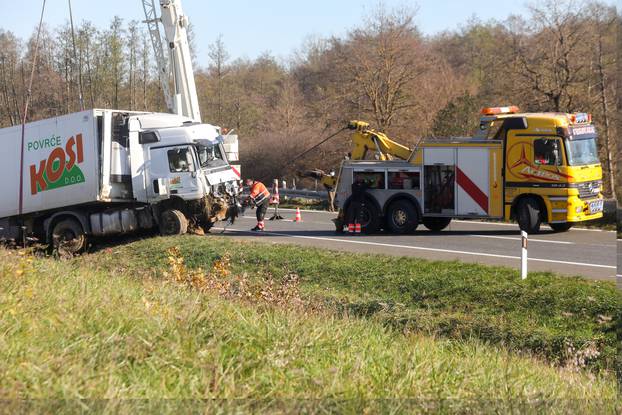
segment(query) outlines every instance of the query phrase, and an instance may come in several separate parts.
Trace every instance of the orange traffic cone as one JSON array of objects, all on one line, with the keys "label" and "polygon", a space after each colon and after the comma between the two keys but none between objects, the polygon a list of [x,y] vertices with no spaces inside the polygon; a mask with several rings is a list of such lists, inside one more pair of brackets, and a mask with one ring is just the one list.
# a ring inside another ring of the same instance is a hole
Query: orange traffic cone
[{"label": "orange traffic cone", "polygon": [[356,223],[355,226],[355,234],[361,234],[361,225],[360,223]]},{"label": "orange traffic cone", "polygon": [[296,208],[296,212],[295,219],[294,218],[293,222],[302,222],[301,214],[300,209],[299,207]]},{"label": "orange traffic cone", "polygon": [[348,233],[350,234],[354,234],[355,229],[355,225],[353,223],[349,223],[351,224],[348,224]]}]

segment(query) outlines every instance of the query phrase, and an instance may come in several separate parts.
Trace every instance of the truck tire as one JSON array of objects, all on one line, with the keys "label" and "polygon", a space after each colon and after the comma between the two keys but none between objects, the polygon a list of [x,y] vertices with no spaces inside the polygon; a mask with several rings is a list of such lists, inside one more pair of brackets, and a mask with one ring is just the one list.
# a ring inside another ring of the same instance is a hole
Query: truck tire
[{"label": "truck tire", "polygon": [[565,232],[569,230],[573,225],[573,223],[566,222],[564,223],[549,223],[549,225],[553,231],[558,232]]},{"label": "truck tire", "polygon": [[520,229],[530,234],[538,233],[541,225],[541,209],[538,201],[533,198],[527,198],[519,201],[517,208],[517,218]]},{"label": "truck tire", "polygon": [[84,250],[86,246],[87,239],[82,226],[77,220],[71,218],[67,218],[56,223],[53,228],[51,236],[52,242],[52,248],[61,256],[72,256],[78,254]]},{"label": "truck tire", "polygon": [[[361,207],[360,216],[361,231],[364,233],[369,234],[377,233],[381,226],[381,222],[380,213],[376,207],[375,204],[370,201],[366,201]],[[348,218],[353,217],[353,206],[349,205],[346,217]]]},{"label": "truck tire", "polygon": [[180,210],[170,209],[164,211],[161,215],[160,220],[159,227],[161,235],[165,236],[170,235],[181,235],[186,233],[188,229],[188,221],[184,214]]},{"label": "truck tire", "polygon": [[422,221],[423,225],[429,230],[434,232],[438,232],[446,228],[451,222],[452,218],[448,217],[424,217]]},{"label": "truck tire", "polygon": [[414,232],[418,226],[419,222],[417,210],[412,202],[405,200],[399,200],[394,202],[387,208],[386,221],[388,229],[393,233],[400,234],[406,234]]}]

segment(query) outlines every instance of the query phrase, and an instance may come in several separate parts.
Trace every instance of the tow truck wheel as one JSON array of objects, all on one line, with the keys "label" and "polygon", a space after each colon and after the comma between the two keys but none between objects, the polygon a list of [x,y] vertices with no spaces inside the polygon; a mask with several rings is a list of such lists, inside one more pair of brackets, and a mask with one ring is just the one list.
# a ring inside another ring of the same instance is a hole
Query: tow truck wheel
[{"label": "tow truck wheel", "polygon": [[58,222],[54,227],[52,233],[52,243],[53,249],[57,251],[60,256],[71,256],[80,253],[86,246],[86,236],[80,223],[74,219],[65,219]]},{"label": "tow truck wheel", "polygon": [[170,209],[164,211],[161,215],[159,226],[161,234],[165,236],[170,235],[181,235],[186,233],[188,228],[188,221],[184,214],[180,210]]},{"label": "tow truck wheel", "polygon": [[399,200],[392,203],[387,210],[386,220],[389,230],[394,233],[401,234],[405,234],[414,232],[418,225],[418,215],[415,206],[411,202],[404,200]]},{"label": "tow truck wheel", "polygon": [[517,207],[517,218],[520,229],[530,234],[538,233],[541,225],[541,213],[539,203],[533,198],[527,198],[520,201]]},{"label": "tow truck wheel", "polygon": [[553,231],[558,232],[565,232],[569,230],[573,225],[572,223],[566,222],[564,223],[549,223],[549,225]]},{"label": "tow truck wheel", "polygon": [[425,227],[431,231],[438,232],[446,228],[451,222],[452,218],[448,217],[425,217],[422,222]]}]

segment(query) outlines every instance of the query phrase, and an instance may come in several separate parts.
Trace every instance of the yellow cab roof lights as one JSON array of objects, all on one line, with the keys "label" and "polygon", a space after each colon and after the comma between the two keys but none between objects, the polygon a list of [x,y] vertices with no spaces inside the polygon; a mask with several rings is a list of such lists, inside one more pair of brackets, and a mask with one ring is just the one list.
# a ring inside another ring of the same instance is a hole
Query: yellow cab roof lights
[{"label": "yellow cab roof lights", "polygon": [[481,114],[486,116],[504,114],[515,114],[521,111],[519,109],[517,106],[506,106],[504,107],[486,107],[481,110]]},{"label": "yellow cab roof lights", "polygon": [[570,121],[575,124],[586,123],[591,123],[592,121],[592,115],[588,113],[577,113],[573,114],[570,114],[569,117]]}]

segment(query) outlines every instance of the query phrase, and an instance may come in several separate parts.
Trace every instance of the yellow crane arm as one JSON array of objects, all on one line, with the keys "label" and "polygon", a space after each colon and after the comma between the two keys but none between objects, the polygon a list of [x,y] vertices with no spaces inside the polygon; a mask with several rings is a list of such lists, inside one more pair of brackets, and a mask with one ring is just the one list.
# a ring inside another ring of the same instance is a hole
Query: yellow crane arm
[{"label": "yellow crane arm", "polygon": [[413,150],[388,138],[385,134],[369,128],[369,123],[354,120],[348,124],[348,128],[355,131],[351,136],[353,147],[351,154],[351,159],[356,160],[364,160],[368,151],[373,151],[378,153],[380,160],[389,160],[395,158],[408,160]]},{"label": "yellow crane arm", "polygon": [[[396,158],[408,161],[413,151],[409,148],[388,138],[385,134],[369,128],[369,123],[354,120],[349,122],[348,129],[353,130],[351,138],[353,147],[350,156],[351,160],[365,160],[368,150],[377,153],[380,160],[390,160]],[[317,180],[328,189],[335,189],[338,181],[338,175],[334,175],[328,174],[321,170],[317,169],[309,171],[297,173],[301,176],[313,178]]]}]

